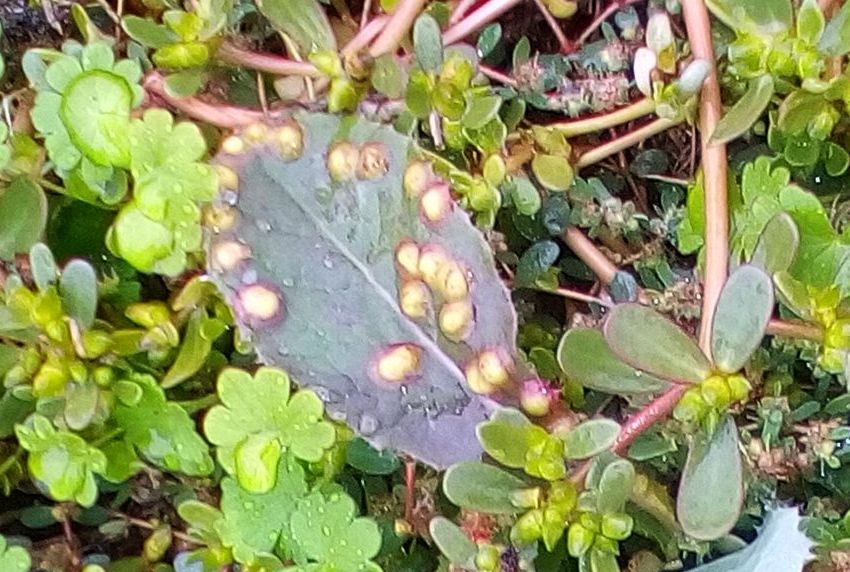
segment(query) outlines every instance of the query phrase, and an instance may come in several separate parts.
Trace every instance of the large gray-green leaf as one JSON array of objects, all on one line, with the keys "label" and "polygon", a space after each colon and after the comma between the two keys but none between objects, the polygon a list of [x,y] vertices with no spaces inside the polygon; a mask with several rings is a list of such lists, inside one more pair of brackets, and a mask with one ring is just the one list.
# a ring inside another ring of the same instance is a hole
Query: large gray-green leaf
[{"label": "large gray-green leaf", "polygon": [[567,376],[587,388],[617,395],[655,393],[667,387],[668,383],[625,364],[611,352],[601,332],[596,329],[580,328],[572,328],[562,337],[557,350],[557,358],[560,366]]},{"label": "large gray-green leaf", "polygon": [[522,480],[497,467],[478,462],[462,462],[451,467],[446,472],[443,479],[443,490],[450,501],[460,507],[495,514],[511,514],[524,511],[511,502],[515,494],[529,486]]},{"label": "large gray-green leaf", "polygon": [[791,29],[793,20],[793,12],[790,0],[708,0],[706,4],[714,16],[731,28],[738,31],[774,35]]},{"label": "large gray-green leaf", "polygon": [[814,557],[810,551],[813,543],[800,529],[800,518],[796,507],[774,509],[766,515],[764,523],[756,540],[744,548],[717,560],[696,568],[691,572],[777,572],[802,572],[804,565]]},{"label": "large gray-green leaf", "polygon": [[0,189],[0,259],[8,260],[18,253],[26,253],[39,240],[45,228],[47,220],[47,202],[44,192],[39,186],[24,178],[18,178],[4,189]]},{"label": "large gray-green leaf", "polygon": [[626,363],[641,370],[671,381],[697,383],[705,380],[711,370],[711,364],[693,340],[675,324],[651,308],[638,304],[631,303],[617,305],[612,309],[604,327],[605,339],[613,353]]},{"label": "large gray-green leaf", "polygon": [[722,537],[730,531],[738,520],[744,496],[742,463],[738,447],[738,435],[736,426],[732,417],[727,417],[718,427],[710,439],[697,440],[691,447],[682,475],[677,498],[677,516],[685,533],[699,540],[712,540]]},{"label": "large gray-green leaf", "polygon": [[716,143],[723,143],[736,138],[744,133],[756,122],[767,107],[774,92],[774,82],[771,75],[766,74],[751,80],[748,89],[726,113],[719,122],[712,135],[712,140]]},{"label": "large gray-green leaf", "polygon": [[715,364],[722,372],[731,373],[739,371],[761,342],[774,307],[773,285],[770,277],[757,267],[752,265],[744,265],[735,270],[729,277],[720,294],[714,317],[711,338],[712,355]]},{"label": "large gray-green leaf", "polygon": [[[464,372],[486,350],[507,362],[516,360],[516,319],[509,296],[496,271],[490,249],[465,212],[447,199],[434,222],[427,222],[418,199],[402,190],[409,156],[416,151],[410,139],[385,126],[328,115],[303,113],[295,116],[303,133],[304,151],[288,162],[272,143],[260,143],[234,154],[221,153],[217,161],[238,174],[238,193],[224,189],[217,205],[239,219],[231,228],[213,227],[210,238],[210,274],[234,308],[242,332],[251,337],[262,361],[286,369],[298,383],[314,389],[326,403],[331,416],[345,421],[376,448],[403,451],[439,468],[481,456],[474,430],[495,403],[472,392]],[[399,299],[405,285],[416,286],[423,302],[421,315],[400,310]],[[439,260],[438,268],[453,264],[451,303],[445,302],[447,281],[435,284],[433,268],[424,262]],[[396,251],[401,245],[422,259],[411,272],[396,264]],[[452,312],[470,327],[453,334],[449,326]],[[263,318],[249,309],[257,305],[277,311]],[[332,179],[326,164],[333,144],[333,156],[336,179]],[[386,364],[398,374],[394,382],[378,370]],[[524,374],[522,364],[516,363],[516,378]],[[446,192],[438,183],[433,192]],[[348,158],[357,166],[349,170]]]},{"label": "large gray-green leaf", "polygon": [[471,563],[478,551],[476,544],[466,535],[460,527],[444,517],[438,516],[429,522],[429,532],[440,550],[449,560],[453,564],[464,567]]},{"label": "large gray-green leaf", "polygon": [[321,3],[316,0],[257,0],[256,4],[262,14],[267,18],[277,30],[286,34],[297,44],[303,56],[319,51],[328,51],[335,52],[337,48],[334,34]]}]

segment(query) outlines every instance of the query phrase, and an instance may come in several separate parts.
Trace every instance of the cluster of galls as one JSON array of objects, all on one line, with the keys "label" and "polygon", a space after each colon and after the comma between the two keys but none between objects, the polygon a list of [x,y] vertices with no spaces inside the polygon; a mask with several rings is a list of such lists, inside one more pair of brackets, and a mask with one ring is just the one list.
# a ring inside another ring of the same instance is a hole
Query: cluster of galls
[{"label": "cluster of galls", "polygon": [[711,431],[716,427],[722,415],[732,403],[743,401],[748,397],[751,386],[745,377],[739,374],[730,374],[716,373],[687,390],[678,403],[673,414],[676,419],[684,423],[696,425],[702,425]]}]

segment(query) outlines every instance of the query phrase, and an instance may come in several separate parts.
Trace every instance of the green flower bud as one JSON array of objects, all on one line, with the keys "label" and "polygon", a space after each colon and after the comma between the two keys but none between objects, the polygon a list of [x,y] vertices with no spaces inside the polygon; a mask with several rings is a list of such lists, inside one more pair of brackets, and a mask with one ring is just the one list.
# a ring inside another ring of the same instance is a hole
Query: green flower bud
[{"label": "green flower bud", "polygon": [[594,540],[593,545],[593,549],[603,552],[606,552],[614,554],[619,554],[619,549],[617,541],[606,537],[602,535],[597,535]]},{"label": "green flower bud", "polygon": [[479,549],[478,553],[475,557],[475,565],[478,570],[482,572],[494,572],[499,569],[501,553],[500,549],[498,547],[491,545],[481,545]]},{"label": "green flower bud", "polygon": [[541,491],[540,487],[533,487],[512,492],[510,496],[511,503],[518,508],[539,508],[541,497]]},{"label": "green flower bud", "polygon": [[751,389],[751,386],[747,379],[741,375],[736,374],[727,377],[727,384],[728,384],[732,401],[742,401],[747,398]]},{"label": "green flower bud", "polygon": [[685,423],[693,423],[698,421],[706,412],[707,406],[701,395],[698,387],[694,387],[686,391],[676,406],[673,413],[674,418]]},{"label": "green flower bud", "polygon": [[708,404],[716,408],[722,408],[728,405],[731,401],[731,392],[724,376],[714,375],[702,382],[699,387],[702,398]]},{"label": "green flower bud", "polygon": [[824,345],[828,347],[845,349],[850,348],[850,319],[837,319],[826,331],[824,337]]},{"label": "green flower bud", "polygon": [[50,361],[43,364],[33,379],[33,394],[37,397],[51,397],[60,395],[63,393],[66,382],[70,380],[70,374],[64,365],[55,361]]},{"label": "green flower bud", "polygon": [[339,57],[336,52],[324,50],[310,54],[309,59],[316,67],[320,72],[332,78],[336,78],[343,75],[343,68]]},{"label": "green flower bud", "polygon": [[125,310],[125,316],[138,325],[148,328],[154,327],[170,321],[170,311],[164,302],[144,302],[132,304]]},{"label": "green flower bud", "polygon": [[112,344],[112,338],[108,332],[101,330],[86,330],[82,336],[82,345],[87,357],[93,359],[101,356],[108,351]]},{"label": "green flower bud", "polygon": [[611,513],[603,516],[602,520],[601,531],[604,536],[610,539],[619,541],[624,540],[630,536],[633,528],[634,521],[630,515],[623,513]]},{"label": "green flower bud", "polygon": [[515,523],[511,533],[511,537],[516,543],[521,545],[533,543],[541,538],[543,533],[543,511],[539,509],[534,509],[522,515]]},{"label": "green flower bud", "polygon": [[583,527],[595,533],[599,533],[601,530],[601,525],[602,519],[600,515],[593,512],[584,512],[579,516],[579,521]]},{"label": "green flower bud", "polygon": [[346,79],[337,78],[332,80],[328,93],[328,108],[330,112],[335,113],[346,111],[353,111],[359,102],[359,96],[353,83]]},{"label": "green flower bud", "polygon": [[444,81],[439,81],[435,87],[432,97],[432,101],[434,106],[439,113],[446,118],[455,121],[460,120],[463,114],[465,105],[462,91],[451,83]]},{"label": "green flower bud", "polygon": [[31,309],[31,316],[34,322],[41,326],[45,326],[54,321],[61,320],[64,316],[61,300],[55,288],[51,288],[38,295]]},{"label": "green flower bud", "polygon": [[554,482],[551,484],[547,498],[547,505],[560,511],[563,515],[567,515],[575,508],[577,499],[577,491],[574,485],[568,480]]},{"label": "green flower bud", "polygon": [[568,553],[575,558],[579,558],[585,554],[593,545],[595,537],[595,533],[576,522],[569,527],[567,539],[567,543]]},{"label": "green flower bud", "polygon": [[471,207],[476,211],[480,212],[497,210],[501,204],[501,196],[498,190],[484,179],[480,177],[476,177],[470,186],[467,195]]},{"label": "green flower bud", "polygon": [[172,534],[171,527],[167,525],[161,525],[154,530],[144,543],[143,556],[147,562],[157,562],[161,560],[170,546],[172,541]]},{"label": "green flower bud", "polygon": [[92,372],[92,378],[97,386],[104,388],[109,387],[115,379],[115,372],[111,367],[105,366],[99,366]]}]

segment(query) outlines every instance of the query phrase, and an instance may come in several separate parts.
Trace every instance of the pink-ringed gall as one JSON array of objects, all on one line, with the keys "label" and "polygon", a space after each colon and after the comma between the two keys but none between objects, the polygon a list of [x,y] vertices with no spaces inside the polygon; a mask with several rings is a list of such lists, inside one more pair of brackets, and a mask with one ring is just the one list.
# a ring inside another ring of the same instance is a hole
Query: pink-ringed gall
[{"label": "pink-ringed gall", "polygon": [[242,262],[250,257],[251,253],[248,246],[236,241],[223,241],[213,245],[212,250],[212,263],[215,268],[222,271],[229,271],[234,269]]},{"label": "pink-ringed gall", "polygon": [[422,160],[415,160],[408,165],[403,176],[403,187],[407,197],[413,199],[418,197],[423,193],[434,176],[430,163]]},{"label": "pink-ringed gall", "polygon": [[287,160],[294,160],[298,158],[302,155],[304,146],[304,137],[303,132],[299,124],[293,120],[289,120],[278,127],[275,137],[278,149],[282,157]]},{"label": "pink-ringed gall", "polygon": [[451,212],[454,204],[450,194],[448,185],[444,183],[439,183],[429,187],[422,195],[420,199],[420,209],[422,216],[427,222],[435,224],[443,221]]},{"label": "pink-ringed gall", "polygon": [[431,302],[431,296],[430,291],[425,283],[419,280],[411,280],[403,283],[399,293],[399,302],[403,313],[413,319],[421,319],[427,316],[429,307]]},{"label": "pink-ringed gall", "polygon": [[400,243],[396,249],[395,256],[396,263],[401,271],[411,277],[418,277],[420,274],[419,266],[420,260],[420,249],[418,245],[411,241],[404,240]]},{"label": "pink-ringed gall", "polygon": [[343,141],[335,143],[329,148],[326,164],[330,175],[333,180],[339,182],[352,180],[355,176],[359,155],[357,148],[351,143]]},{"label": "pink-ringed gall", "polygon": [[365,143],[360,149],[358,165],[356,170],[356,174],[359,179],[373,180],[381,177],[385,175],[389,168],[389,162],[386,150],[382,144],[376,143]]},{"label": "pink-ringed gall", "polygon": [[378,357],[376,364],[376,369],[378,377],[382,380],[388,382],[400,382],[410,378],[418,374],[420,370],[422,351],[420,347],[413,344],[405,343],[391,346]]},{"label": "pink-ringed gall", "polygon": [[438,277],[442,270],[449,261],[449,257],[441,247],[437,245],[429,244],[421,247],[418,264],[418,270],[421,276],[426,283],[433,288],[439,287]]},{"label": "pink-ringed gall", "polygon": [[456,342],[461,341],[467,337],[471,332],[474,321],[474,310],[471,302],[467,301],[448,302],[442,305],[439,315],[439,326],[441,331],[446,338]]},{"label": "pink-ringed gall", "polygon": [[237,313],[251,325],[266,323],[280,319],[283,312],[281,294],[270,286],[262,284],[252,284],[240,288],[237,292]]}]

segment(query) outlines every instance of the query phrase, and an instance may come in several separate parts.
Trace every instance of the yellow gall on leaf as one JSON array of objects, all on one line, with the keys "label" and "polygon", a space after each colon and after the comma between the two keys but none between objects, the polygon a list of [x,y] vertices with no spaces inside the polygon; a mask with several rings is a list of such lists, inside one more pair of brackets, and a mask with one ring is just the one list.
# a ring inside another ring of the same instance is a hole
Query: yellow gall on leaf
[{"label": "yellow gall on leaf", "polygon": [[262,123],[257,123],[249,126],[244,130],[244,135],[246,139],[252,143],[259,143],[268,135],[268,129],[266,125]]},{"label": "yellow gall on leaf", "polygon": [[430,291],[425,283],[419,280],[411,280],[403,283],[399,293],[399,301],[402,312],[409,317],[415,319],[421,319],[427,316],[429,307],[431,302],[431,296]]},{"label": "yellow gall on leaf", "polygon": [[304,138],[302,129],[294,120],[290,120],[281,125],[277,130],[276,135],[276,142],[281,155],[286,160],[294,160],[298,158],[302,155],[304,146]]},{"label": "yellow gall on leaf", "polygon": [[361,146],[356,174],[359,179],[373,180],[381,177],[385,175],[389,168],[389,160],[386,150],[382,144],[376,143],[367,143]]},{"label": "yellow gall on leaf", "polygon": [[401,271],[412,277],[418,277],[420,272],[419,270],[420,256],[420,247],[411,241],[402,241],[396,249],[395,258],[397,264]]},{"label": "yellow gall on leaf", "polygon": [[418,265],[418,271],[426,283],[433,288],[439,285],[438,279],[445,265],[449,263],[449,258],[443,249],[436,245],[426,245],[420,249]]},{"label": "yellow gall on leaf", "polygon": [[474,321],[474,312],[472,304],[468,301],[458,301],[444,304],[440,310],[439,319],[439,327],[444,336],[453,341],[461,341],[467,337],[471,331]]},{"label": "yellow gall on leaf", "polygon": [[216,233],[224,232],[232,229],[236,223],[238,214],[236,210],[224,205],[208,205],[204,207],[203,216],[204,224]]},{"label": "yellow gall on leaf", "polygon": [[268,287],[260,284],[254,284],[244,288],[239,291],[239,300],[242,311],[250,318],[261,321],[267,321],[278,317],[281,311],[282,301],[280,295]]},{"label": "yellow gall on leaf", "polygon": [[223,165],[215,165],[215,168],[218,178],[220,186],[226,189],[234,190],[238,189],[239,183],[239,178],[235,171]]},{"label": "yellow gall on leaf", "polygon": [[496,387],[487,382],[480,370],[477,360],[474,360],[465,367],[465,377],[470,387],[475,393],[483,395],[489,395],[496,391]]},{"label": "yellow gall on leaf", "polygon": [[226,241],[215,244],[212,248],[212,262],[214,267],[223,271],[229,271],[237,267],[243,261],[249,258],[251,254],[250,248],[246,245],[235,241]]},{"label": "yellow gall on leaf", "polygon": [[242,138],[235,136],[230,136],[224,139],[221,145],[221,149],[227,154],[236,155],[243,153],[246,147],[245,142]]},{"label": "yellow gall on leaf", "polygon": [[453,261],[448,261],[443,267],[439,273],[438,278],[439,290],[445,300],[450,301],[457,301],[465,299],[468,295],[470,290],[466,271],[461,264]]},{"label": "yellow gall on leaf", "polygon": [[454,204],[451,197],[448,186],[444,183],[439,183],[428,188],[422,195],[420,201],[420,211],[425,220],[431,223],[438,223],[443,221],[451,212]]},{"label": "yellow gall on leaf", "polygon": [[330,175],[332,179],[339,182],[351,180],[355,177],[358,163],[359,153],[356,147],[352,144],[348,142],[337,142],[330,147],[328,152],[326,164]]},{"label": "yellow gall on leaf", "polygon": [[509,370],[512,366],[509,358],[498,351],[494,350],[486,350],[479,355],[478,360],[478,365],[482,375],[489,384],[496,386],[500,386],[507,382],[510,376]]},{"label": "yellow gall on leaf", "polygon": [[434,176],[430,162],[416,160],[409,164],[405,171],[403,178],[403,187],[407,197],[412,199],[420,196],[426,189],[429,183]]},{"label": "yellow gall on leaf", "polygon": [[421,361],[422,351],[419,347],[413,344],[399,344],[391,347],[384,352],[379,358],[377,362],[377,373],[380,378],[387,382],[401,382],[419,373]]}]

